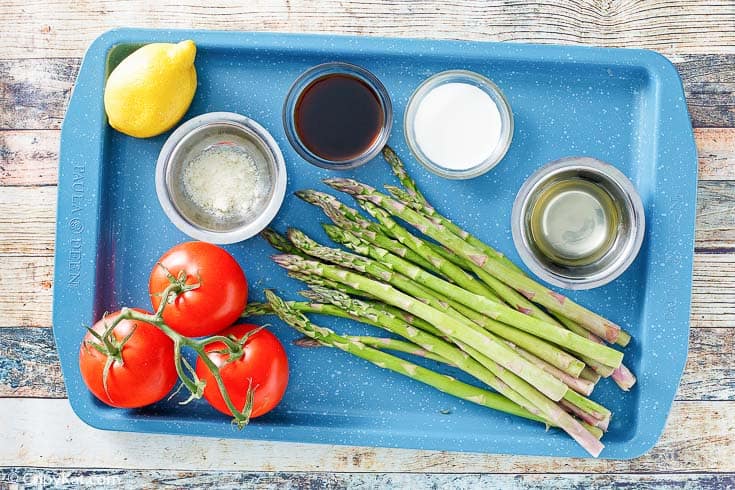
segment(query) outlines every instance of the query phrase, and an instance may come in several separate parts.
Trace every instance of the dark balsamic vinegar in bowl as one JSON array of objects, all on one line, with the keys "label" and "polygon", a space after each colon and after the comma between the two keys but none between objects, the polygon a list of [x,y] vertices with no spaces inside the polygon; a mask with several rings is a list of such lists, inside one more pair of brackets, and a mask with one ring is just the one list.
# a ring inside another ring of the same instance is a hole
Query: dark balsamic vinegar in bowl
[{"label": "dark balsamic vinegar in bowl", "polygon": [[375,158],[386,143],[391,131],[393,114],[391,100],[385,87],[376,76],[364,68],[344,62],[332,62],[314,66],[300,75],[293,83],[284,102],[283,111],[283,123],[287,138],[297,153],[306,161],[320,167],[335,170],[344,170],[357,167]]},{"label": "dark balsamic vinegar in bowl", "polygon": [[372,146],[379,135],[383,126],[384,112],[378,96],[364,81],[346,74],[331,74],[315,80],[305,88],[297,102],[294,117],[296,130],[303,144],[314,154],[326,160],[337,161],[345,161],[353,159],[364,153]]}]

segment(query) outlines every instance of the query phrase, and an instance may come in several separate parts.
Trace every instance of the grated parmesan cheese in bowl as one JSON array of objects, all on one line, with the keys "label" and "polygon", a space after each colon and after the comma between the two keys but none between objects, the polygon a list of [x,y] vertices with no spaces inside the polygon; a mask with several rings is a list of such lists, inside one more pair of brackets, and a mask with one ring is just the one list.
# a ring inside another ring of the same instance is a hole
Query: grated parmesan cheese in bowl
[{"label": "grated parmesan cheese in bowl", "polygon": [[270,183],[268,176],[261,175],[251,155],[238,146],[224,142],[206,147],[183,165],[182,179],[183,189],[187,196],[202,212],[210,215],[217,220],[245,219],[255,213],[267,200]]},{"label": "grated parmesan cheese in bowl", "polygon": [[193,118],[177,129],[165,143],[158,160],[156,176],[156,184],[159,200],[166,214],[179,229],[193,238],[219,244],[233,243],[247,239],[261,231],[274,218],[285,196],[286,178],[285,163],[278,147],[268,132],[252,120],[234,113],[210,113]]}]

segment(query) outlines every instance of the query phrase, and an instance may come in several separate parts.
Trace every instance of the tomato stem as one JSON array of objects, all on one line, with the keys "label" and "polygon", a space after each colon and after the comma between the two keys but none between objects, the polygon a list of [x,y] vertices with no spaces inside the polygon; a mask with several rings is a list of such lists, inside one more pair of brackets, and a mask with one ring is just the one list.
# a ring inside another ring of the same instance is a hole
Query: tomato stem
[{"label": "tomato stem", "polygon": [[[166,307],[180,294],[199,287],[201,281],[195,284],[186,284],[187,273],[182,272],[177,279],[166,270],[170,283],[160,294],[161,301],[157,310],[154,314],[143,313],[126,307],[122,309],[120,313],[106,328],[102,334],[92,331],[93,336],[101,341],[91,345],[107,355],[110,367],[115,362],[122,362],[122,348],[133,332],[129,334],[120,342],[113,339],[112,333],[115,327],[123,320],[130,320],[144,322],[155,326],[174,342],[174,359],[176,372],[183,385],[192,395],[183,403],[187,403],[192,399],[200,399],[203,395],[206,381],[200,379],[191,365],[182,355],[184,348],[191,348],[211,372],[226,405],[233,415],[233,422],[241,429],[248,424],[252,410],[255,389],[249,384],[245,405],[240,410],[235,406],[226,388],[218,366],[207,355],[205,347],[214,342],[221,342],[226,346],[225,353],[229,354],[227,362],[231,362],[240,358],[243,354],[243,348],[248,339],[263,328],[253,329],[240,340],[221,335],[197,339],[190,338],[180,334],[165,323],[163,313]],[[106,386],[106,372],[103,377]]]}]

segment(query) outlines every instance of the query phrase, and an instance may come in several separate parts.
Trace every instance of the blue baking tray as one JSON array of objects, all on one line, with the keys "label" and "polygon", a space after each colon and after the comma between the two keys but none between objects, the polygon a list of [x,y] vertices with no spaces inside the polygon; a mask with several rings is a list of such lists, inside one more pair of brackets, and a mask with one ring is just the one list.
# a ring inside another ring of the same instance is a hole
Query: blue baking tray
[{"label": "blue baking tray", "polygon": [[[509,220],[514,194],[525,179],[544,162],[571,155],[589,155],[614,164],[632,180],[644,201],[648,227],[642,250],[632,267],[615,282],[595,290],[571,293],[572,298],[624,326],[634,337],[624,357],[640,380],[630,393],[623,393],[609,380],[602,380],[592,397],[614,411],[602,458],[634,458],[654,446],[664,427],[687,356],[697,165],[696,153],[681,82],[674,67],[663,57],[651,51],[491,43],[256,33],[121,29],[107,32],[94,41],[84,58],[62,129],[59,181],[53,327],[71,406],[83,421],[102,429],[283,441],[534,455],[583,457],[587,454],[565,434],[457,399],[333,349],[307,349],[291,345],[298,334],[276,319],[264,319],[288,348],[291,380],[281,405],[240,432],[202,400],[180,407],[175,399],[137,410],[111,409],[95,400],[85,389],[78,368],[78,351],[85,325],[122,305],[148,307],[147,279],[156,259],[171,246],[188,239],[167,220],[155,197],[154,170],[157,155],[168,134],[144,140],[121,135],[106,124],[102,97],[109,56],[142,43],[193,39],[197,45],[198,90],[185,119],[210,111],[234,111],[255,119],[274,135],[286,158],[289,190],[326,187],[319,180],[336,174],[313,167],[298,157],[287,142],[281,122],[281,107],[290,84],[305,68],[334,59],[360,64],[379,76],[392,97],[396,116],[390,141],[432,203],[450,217],[520,263],[512,245]],[[484,176],[466,181],[447,181],[425,172],[409,155],[402,133],[402,115],[409,95],[424,78],[446,69],[469,69],[490,77],[505,93],[514,112],[516,128],[511,148],[501,164]],[[259,238],[226,247],[241,263],[250,281],[250,298],[262,301],[264,288],[271,286],[290,299],[303,287],[268,260],[273,251]],[[325,221],[318,211],[289,194],[273,225],[282,230],[293,224],[326,241],[318,222]],[[394,181],[381,158],[345,175],[376,185]],[[369,329],[350,322],[320,317],[317,322],[341,332],[368,333]],[[449,369],[427,362],[434,369]]]}]

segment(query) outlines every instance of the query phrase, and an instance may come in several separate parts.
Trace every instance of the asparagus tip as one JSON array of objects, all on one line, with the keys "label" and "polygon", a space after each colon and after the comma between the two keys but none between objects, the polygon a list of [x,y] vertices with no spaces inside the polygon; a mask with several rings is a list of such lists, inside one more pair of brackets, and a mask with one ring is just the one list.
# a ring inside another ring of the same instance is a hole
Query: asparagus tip
[{"label": "asparagus tip", "polygon": [[324,346],[318,341],[314,339],[307,336],[303,337],[299,338],[292,341],[292,344],[299,347],[305,347],[309,348],[318,347]]}]

